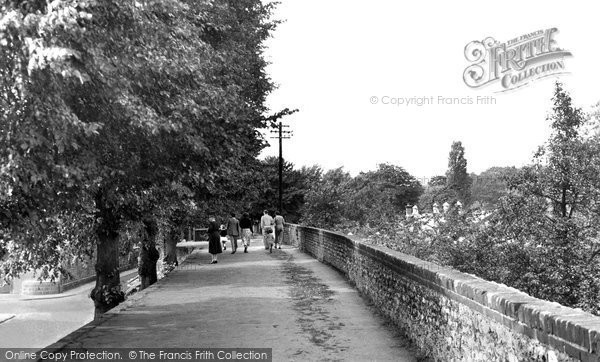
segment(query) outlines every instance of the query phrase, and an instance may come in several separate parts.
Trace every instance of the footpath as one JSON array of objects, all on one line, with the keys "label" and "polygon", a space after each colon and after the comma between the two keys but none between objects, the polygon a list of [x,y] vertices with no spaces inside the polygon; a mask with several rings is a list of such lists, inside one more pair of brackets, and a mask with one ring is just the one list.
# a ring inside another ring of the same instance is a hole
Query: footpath
[{"label": "footpath", "polygon": [[262,241],[255,239],[247,254],[240,248],[234,256],[229,248],[219,256],[218,264],[209,265],[210,257],[206,250],[197,250],[181,265],[153,286],[132,296],[124,303],[108,313],[100,321],[89,323],[48,348],[100,348],[117,347],[140,348],[272,348],[274,361],[416,361],[415,352],[407,341],[395,329],[376,313],[340,273],[291,247],[285,246],[271,254],[262,247]]}]

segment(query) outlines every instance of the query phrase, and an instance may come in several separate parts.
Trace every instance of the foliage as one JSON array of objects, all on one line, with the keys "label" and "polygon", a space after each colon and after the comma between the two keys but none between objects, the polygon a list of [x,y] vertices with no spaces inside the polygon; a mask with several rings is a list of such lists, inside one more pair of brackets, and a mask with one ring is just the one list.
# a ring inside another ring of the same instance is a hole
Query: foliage
[{"label": "foliage", "polygon": [[306,196],[306,202],[304,206],[302,222],[315,227],[328,228],[338,227],[346,222],[346,217],[348,206],[346,197],[350,191],[349,185],[352,179],[349,173],[345,172],[341,167],[336,169],[330,170],[324,173],[320,181],[314,184]]},{"label": "foliage", "polygon": [[379,164],[377,170],[359,174],[350,182],[349,187],[351,191],[348,195],[349,199],[347,213],[349,219],[364,224],[376,225],[387,220],[396,220],[404,214],[406,205],[416,203],[423,190],[421,184],[411,175],[401,167],[388,164]]},{"label": "foliage", "polygon": [[454,191],[448,188],[445,183],[445,177],[443,177],[444,183],[442,184],[436,183],[432,184],[431,182],[425,187],[424,191],[419,198],[418,203],[419,210],[426,212],[432,212],[433,207],[434,203],[438,205],[438,209],[442,207],[443,203],[447,202],[451,202],[455,200],[455,195]]},{"label": "foliage", "polygon": [[445,186],[447,183],[447,178],[448,177],[439,175],[431,178],[428,183],[427,186]]},{"label": "foliage", "polygon": [[553,99],[554,107],[548,119],[551,123],[552,133],[549,140],[535,155],[533,164],[523,169],[509,184],[512,193],[504,199],[491,225],[505,236],[499,241],[515,243],[527,251],[532,262],[521,266],[521,273],[513,276],[513,283],[523,285],[535,295],[571,306],[578,306],[595,312],[599,310],[597,293],[600,289],[597,256],[600,252],[600,216],[598,207],[600,200],[600,180],[598,176],[600,169],[598,141],[586,132],[592,121],[579,109],[573,106],[571,96],[557,82]]},{"label": "foliage", "polygon": [[340,168],[326,172],[320,182],[316,183],[307,196],[303,222],[311,225],[323,227],[330,227],[342,224],[349,225],[358,225],[370,227],[376,227],[391,220],[396,220],[404,214],[405,206],[416,202],[423,189],[419,182],[401,167],[388,164],[380,164],[376,171],[362,173],[353,178]]},{"label": "foliage", "polygon": [[[568,93],[557,82],[553,99],[554,106],[548,118],[551,124],[552,133],[547,143],[538,150],[531,164],[521,169],[507,168],[493,168],[481,174],[501,181],[476,191],[472,196],[486,207],[480,209],[473,207],[461,209],[455,207],[442,214],[429,214],[397,220],[389,219],[374,228],[367,225],[352,229],[342,222],[332,226],[336,230],[356,234],[373,243],[386,246],[443,265],[447,265],[472,274],[517,288],[533,296],[578,308],[600,315],[600,208],[600,135],[597,131],[600,119],[597,113],[592,119],[574,106]],[[443,186],[429,184],[430,189]]]},{"label": "foliage", "polygon": [[[298,222],[301,216],[302,208],[305,203],[306,195],[312,185],[319,181],[322,170],[317,166],[308,167],[304,166],[296,170],[293,164],[284,161],[283,168],[283,208],[282,213],[288,222]],[[263,210],[273,211],[278,209],[278,157],[267,157],[258,164],[256,184],[258,189],[257,195],[251,203],[250,208],[252,216],[258,218],[262,215]]]},{"label": "foliage", "polygon": [[[99,250],[118,240],[119,233],[128,221],[138,222],[150,215],[165,217],[166,210],[186,206],[177,204],[193,197],[202,202],[218,187],[214,182],[228,170],[237,168],[244,159],[255,156],[265,144],[257,129],[269,125],[264,102],[273,85],[266,75],[262,44],[277,23],[269,20],[273,6],[256,0],[178,1],[123,1],[65,0],[46,3],[32,0],[4,2],[0,22],[0,73],[2,116],[0,127],[0,247],[9,257],[3,265],[2,277],[9,278],[29,268],[58,267],[67,245],[75,256],[97,242]],[[109,276],[114,260],[103,259],[103,253],[99,253],[100,270],[105,271],[109,285],[97,285],[99,296],[118,287],[118,277]],[[69,236],[64,236],[65,222],[69,222]]]},{"label": "foliage", "polygon": [[507,195],[508,191],[508,183],[512,177],[516,176],[518,169],[514,167],[491,167],[478,175],[472,174],[471,179],[473,180],[471,188],[471,202],[482,208],[490,210],[494,208],[499,204],[500,198]]},{"label": "foliage", "polygon": [[[248,212],[251,218],[258,219],[262,216],[264,210],[275,211],[278,207],[278,157],[268,157],[263,160],[252,158],[247,158],[238,169],[227,169],[220,173],[215,182],[218,187],[206,194],[194,218],[194,223],[203,225],[209,216],[214,216],[218,219],[226,220],[231,212],[238,214]],[[306,195],[311,186],[320,178],[321,170],[318,166],[295,168],[291,162],[283,162],[283,214],[287,222],[299,222]]]},{"label": "foliage", "polygon": [[471,198],[471,190],[473,179],[467,172],[467,161],[464,155],[464,148],[461,142],[453,142],[449,155],[448,168],[445,176],[434,176],[428,183],[424,191],[418,200],[419,210],[424,211],[431,212],[434,204],[436,204],[440,207],[447,202],[452,205],[459,201],[464,205],[467,205],[473,201]]},{"label": "foliage", "polygon": [[447,180],[446,187],[455,194],[455,199],[462,202],[465,205],[470,202],[470,189],[472,180],[470,178],[467,172],[467,161],[465,157],[465,151],[460,140],[452,144],[448,162],[448,169],[446,174]]}]

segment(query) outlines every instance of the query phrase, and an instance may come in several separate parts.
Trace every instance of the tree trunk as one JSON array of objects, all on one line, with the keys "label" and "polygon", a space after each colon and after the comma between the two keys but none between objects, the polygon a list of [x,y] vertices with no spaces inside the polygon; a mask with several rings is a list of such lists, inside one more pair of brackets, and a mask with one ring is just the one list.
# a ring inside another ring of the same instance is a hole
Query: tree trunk
[{"label": "tree trunk", "polygon": [[140,254],[138,268],[138,273],[140,277],[141,285],[141,290],[142,290],[153,284],[157,281],[157,269],[156,264],[160,254],[156,248],[156,238],[158,231],[157,221],[153,218],[151,219],[146,219],[143,221],[146,233],[146,234],[142,242],[142,246],[140,250]]},{"label": "tree trunk", "polygon": [[124,300],[124,294],[121,289],[119,266],[119,220],[113,209],[107,206],[106,194],[104,189],[100,189],[95,196],[95,204],[98,211],[96,216],[102,221],[96,228],[97,242],[97,260],[95,265],[96,275],[96,285],[90,294],[95,306],[95,320],[99,319],[102,314],[116,306]]},{"label": "tree trunk", "polygon": [[111,228],[109,223],[105,222],[98,228],[97,235],[98,239],[97,244],[97,261],[95,266],[96,274],[96,284],[90,295],[94,302],[95,308],[95,320],[99,319],[102,314],[116,306],[125,299],[122,291],[121,291],[118,254],[119,246],[119,236],[117,231]]},{"label": "tree trunk", "polygon": [[171,228],[169,233],[165,240],[165,255],[164,262],[169,265],[173,265],[177,266],[178,265],[176,245],[178,244],[180,234],[176,228]]}]

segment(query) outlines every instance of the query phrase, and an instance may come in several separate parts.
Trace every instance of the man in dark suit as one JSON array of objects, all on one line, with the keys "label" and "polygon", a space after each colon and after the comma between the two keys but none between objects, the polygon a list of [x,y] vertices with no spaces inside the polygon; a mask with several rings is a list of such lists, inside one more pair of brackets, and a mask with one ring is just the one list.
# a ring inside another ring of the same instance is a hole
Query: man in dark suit
[{"label": "man in dark suit", "polygon": [[228,219],[226,227],[228,237],[231,243],[232,250],[231,254],[235,253],[237,249],[237,241],[241,234],[241,230],[239,222],[235,216],[235,213],[231,213],[231,217]]}]

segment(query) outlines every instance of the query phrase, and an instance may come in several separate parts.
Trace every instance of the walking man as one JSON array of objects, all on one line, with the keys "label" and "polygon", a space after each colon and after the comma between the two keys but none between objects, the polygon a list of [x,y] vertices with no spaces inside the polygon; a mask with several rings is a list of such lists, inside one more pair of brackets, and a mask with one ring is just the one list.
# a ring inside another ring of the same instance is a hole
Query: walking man
[{"label": "walking man", "polygon": [[231,254],[235,254],[237,247],[237,240],[241,234],[241,230],[239,222],[235,217],[235,213],[231,213],[231,216],[227,222],[226,228],[227,230],[227,235],[230,241],[232,250]]},{"label": "walking man", "polygon": [[261,218],[261,224],[260,224],[263,236],[263,239],[265,250],[272,250],[273,245],[271,241],[273,235],[268,235],[273,233],[273,227],[274,221],[272,217],[268,214],[268,210],[264,210],[263,216]]},{"label": "walking man", "polygon": [[274,219],[275,231],[275,248],[281,249],[281,244],[283,241],[284,229],[285,221],[282,215],[277,211],[276,210],[276,215]]}]

